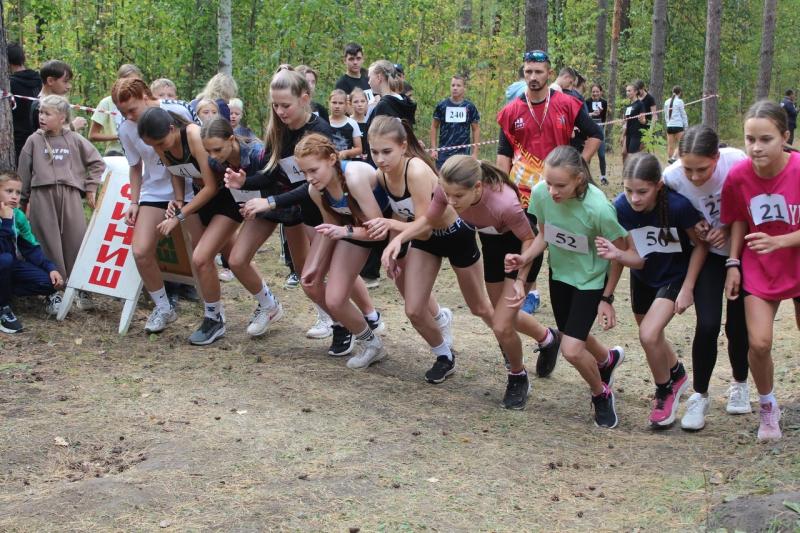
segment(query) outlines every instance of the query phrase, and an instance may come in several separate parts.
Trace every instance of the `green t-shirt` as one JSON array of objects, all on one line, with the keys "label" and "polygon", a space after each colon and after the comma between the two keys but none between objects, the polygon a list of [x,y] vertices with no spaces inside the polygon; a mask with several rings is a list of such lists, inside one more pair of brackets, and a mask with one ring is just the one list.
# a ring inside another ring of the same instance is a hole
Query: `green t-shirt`
[{"label": "green t-shirt", "polygon": [[[121,124],[121,116],[109,114],[113,112],[119,113],[110,96],[106,96],[101,100],[91,118],[92,121],[98,123],[102,128],[103,135],[109,135],[118,136],[117,130],[120,122]],[[123,152],[123,148],[119,141],[108,141],[105,153],[110,151]]]},{"label": "green t-shirt", "polygon": [[590,184],[584,199],[580,200],[575,198],[559,203],[553,201],[548,191],[546,182],[542,181],[535,186],[531,194],[529,212],[537,217],[539,223],[545,225],[545,239],[548,244],[550,268],[552,272],[552,278],[582,290],[601,289],[605,286],[605,280],[609,265],[608,261],[598,257],[594,242],[595,237],[602,236],[612,241],[627,235],[627,231],[619,224],[615,209],[600,189]]},{"label": "green t-shirt", "polygon": [[30,224],[22,210],[18,208],[13,209],[14,215],[14,224],[16,236],[18,238],[22,238],[29,242],[30,244],[35,246],[39,245],[32,231]]}]

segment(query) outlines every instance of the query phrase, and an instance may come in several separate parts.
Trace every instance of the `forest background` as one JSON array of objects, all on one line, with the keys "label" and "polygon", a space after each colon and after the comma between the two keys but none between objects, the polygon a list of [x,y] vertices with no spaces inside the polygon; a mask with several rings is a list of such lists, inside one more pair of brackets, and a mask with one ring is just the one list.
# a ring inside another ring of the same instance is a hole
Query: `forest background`
[{"label": "forest background", "polygon": [[[696,0],[512,0],[405,0],[346,1],[342,0],[113,0],[6,0],[3,16],[7,41],[23,43],[31,69],[54,57],[70,63],[76,75],[70,101],[92,106],[109,93],[120,63],[135,63],[149,80],[165,76],[176,82],[179,96],[189,101],[221,66],[218,39],[220,10],[230,10],[232,72],[246,106],[245,122],[259,134],[268,115],[268,82],[279,63],[308,64],[320,72],[315,100],[323,102],[343,71],[342,50],[346,42],[358,41],[365,49],[365,67],[381,57],[403,64],[418,103],[417,130],[426,140],[434,105],[449,94],[449,77],[456,72],[469,74],[468,96],[483,113],[483,139],[496,139],[495,113],[504,103],[504,89],[515,80],[526,43],[526,13],[531,21],[526,44],[545,42],[557,68],[571,65],[593,82],[609,87],[614,10],[620,11],[616,110],[624,104],[624,84],[639,77],[650,85],[651,66],[658,60],[653,38],[654,20],[665,20],[663,100],[674,85],[682,85],[686,102],[702,97],[708,5],[718,3],[721,8],[718,117],[721,137],[738,141],[741,136],[741,115],[756,98],[762,52],[763,13],[774,15],[775,34],[768,96],[778,101],[786,89],[796,87],[800,61],[800,0],[716,0],[707,3]],[[691,124],[701,121],[701,105],[687,108]],[[546,40],[530,34],[547,23]],[[484,157],[490,158],[494,146],[485,147]]]}]

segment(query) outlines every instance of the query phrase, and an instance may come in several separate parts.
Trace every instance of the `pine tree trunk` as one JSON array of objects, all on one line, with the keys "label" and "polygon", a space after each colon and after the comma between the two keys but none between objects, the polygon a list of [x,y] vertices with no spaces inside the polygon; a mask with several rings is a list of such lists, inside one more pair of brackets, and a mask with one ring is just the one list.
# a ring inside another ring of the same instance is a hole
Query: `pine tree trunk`
[{"label": "pine tree trunk", "polygon": [[[613,14],[610,57],[610,78],[607,95],[608,102],[607,121],[613,120],[616,112],[616,98],[618,91],[617,85],[618,65],[618,55],[623,8],[622,4],[623,0],[614,0],[614,10]],[[607,151],[613,149],[612,127],[606,126],[605,130],[606,146]]]},{"label": "pine tree trunk", "polygon": [[661,104],[664,91],[664,68],[667,25],[667,0],[654,0],[653,11],[653,26],[651,46],[651,66],[649,91],[659,106]]},{"label": "pine tree trunk", "polygon": [[547,0],[525,0],[525,29],[526,51],[534,50],[538,49],[546,51],[548,43],[547,34],[547,16],[548,4]]},{"label": "pine tree trunk", "polygon": [[[703,91],[703,96],[717,94],[719,83],[720,61],[720,43],[722,0],[708,0],[704,74]],[[712,98],[702,101],[702,123],[715,130],[718,128],[718,98]]]},{"label": "pine tree trunk", "polygon": [[608,4],[607,0],[597,0],[598,17],[596,23],[596,48],[595,53],[596,73],[601,76],[605,71],[605,56],[606,44],[607,22],[607,16]]},{"label": "pine tree trunk", "polygon": [[[16,169],[14,146],[13,127],[10,98],[4,98],[0,100],[0,169]],[[0,90],[5,91],[10,91],[9,70],[7,51],[6,33],[4,23],[5,19],[4,8],[5,10],[4,1],[0,0]]]},{"label": "pine tree trunk", "polygon": [[472,31],[473,19],[473,5],[472,0],[464,0],[461,12],[460,23],[460,27],[462,31],[467,32]]},{"label": "pine tree trunk", "polygon": [[763,29],[760,52],[760,63],[759,76],[757,83],[756,100],[768,98],[769,96],[774,50],[774,37],[776,25],[776,14],[777,0],[764,0],[763,25]]},{"label": "pine tree trunk", "polygon": [[219,0],[218,19],[218,46],[219,58],[218,71],[232,76],[232,64],[233,56],[231,17],[231,0]]}]

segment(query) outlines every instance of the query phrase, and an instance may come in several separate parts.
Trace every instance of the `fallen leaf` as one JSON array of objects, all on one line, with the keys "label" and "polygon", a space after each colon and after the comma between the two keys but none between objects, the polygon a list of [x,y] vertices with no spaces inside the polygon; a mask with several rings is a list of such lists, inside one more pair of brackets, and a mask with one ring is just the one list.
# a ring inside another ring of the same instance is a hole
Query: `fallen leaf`
[{"label": "fallen leaf", "polygon": [[434,477],[430,477],[432,478],[428,478],[427,481],[431,483],[438,483],[439,481],[439,479]]},{"label": "fallen leaf", "polygon": [[75,344],[79,346],[82,345],[83,341],[83,339],[81,338],[75,338],[74,341]]},{"label": "fallen leaf", "polygon": [[66,447],[70,446],[67,440],[60,436],[58,436],[54,438],[54,444],[58,446]]}]

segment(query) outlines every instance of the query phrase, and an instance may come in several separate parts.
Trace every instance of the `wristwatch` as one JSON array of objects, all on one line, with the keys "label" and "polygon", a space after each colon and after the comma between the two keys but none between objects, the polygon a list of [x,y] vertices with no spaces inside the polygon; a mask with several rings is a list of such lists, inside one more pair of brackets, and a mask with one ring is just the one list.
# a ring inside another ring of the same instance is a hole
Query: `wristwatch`
[{"label": "wristwatch", "polygon": [[175,213],[175,217],[181,224],[186,218],[185,216],[180,209],[176,209]]},{"label": "wristwatch", "polygon": [[352,238],[354,233],[354,229],[352,225],[347,225],[345,226],[346,232],[346,238]]},{"label": "wristwatch", "polygon": [[613,304],[614,300],[614,295],[612,294],[608,296],[603,295],[602,297],[601,295],[601,301],[605,302],[611,305]]}]

